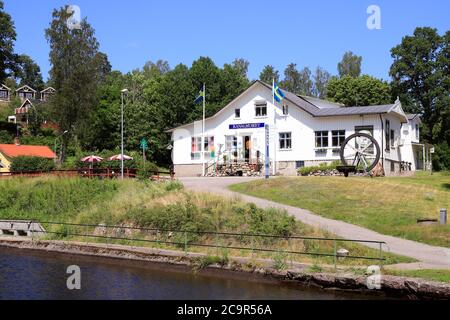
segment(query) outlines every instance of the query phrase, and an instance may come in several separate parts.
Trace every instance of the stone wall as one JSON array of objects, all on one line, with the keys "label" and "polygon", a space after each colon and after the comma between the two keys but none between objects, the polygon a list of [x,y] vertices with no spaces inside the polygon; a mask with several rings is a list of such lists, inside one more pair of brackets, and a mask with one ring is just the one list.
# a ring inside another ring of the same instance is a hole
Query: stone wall
[{"label": "stone wall", "polygon": [[175,176],[178,177],[197,177],[202,175],[202,164],[183,164],[181,165],[174,165]]}]

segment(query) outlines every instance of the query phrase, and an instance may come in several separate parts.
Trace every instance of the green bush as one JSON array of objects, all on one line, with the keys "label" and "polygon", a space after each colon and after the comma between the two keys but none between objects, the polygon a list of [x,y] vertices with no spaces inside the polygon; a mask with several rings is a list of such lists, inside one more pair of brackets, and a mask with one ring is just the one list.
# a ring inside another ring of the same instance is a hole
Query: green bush
[{"label": "green bush", "polygon": [[47,172],[54,169],[54,160],[50,159],[43,158],[37,157],[32,157],[20,156],[13,159],[11,163],[11,171],[15,172],[26,171],[43,171]]},{"label": "green bush", "polygon": [[[236,219],[230,219],[229,221],[228,228],[232,230],[239,229],[243,232],[253,234],[265,234],[286,237],[290,236],[294,232],[295,226],[295,218],[289,215],[285,212],[281,212],[273,208],[265,209],[258,208],[255,204],[241,204],[233,206],[233,212]],[[263,238],[262,242],[270,242],[272,238]]]},{"label": "green bush", "polygon": [[284,252],[280,251],[274,255],[273,260],[274,263],[273,266],[275,270],[280,271],[284,270],[287,268],[287,264],[288,254]]},{"label": "green bush", "polygon": [[105,180],[74,178],[58,178],[47,177],[43,178],[32,179],[24,178],[6,179],[0,183],[0,217],[4,219],[37,219],[43,221],[67,221],[85,208],[101,201],[110,201],[111,198],[118,193],[119,182],[112,180]]},{"label": "green bush", "polygon": [[302,176],[307,176],[312,173],[319,171],[325,171],[337,169],[335,168],[340,165],[340,161],[335,161],[330,164],[326,163],[321,163],[317,166],[315,166],[303,167],[298,170],[298,173]]},{"label": "green bush", "polygon": [[0,143],[5,144],[11,144],[13,142],[14,136],[15,135],[11,134],[12,133],[6,130],[0,130]]},{"label": "green bush", "polygon": [[149,162],[146,162],[144,165],[141,161],[138,165],[137,170],[138,168],[137,177],[140,180],[145,180],[147,179],[154,174],[154,172],[160,171],[157,165],[153,163]]},{"label": "green bush", "polygon": [[[176,230],[193,232],[210,231],[215,229],[212,216],[205,210],[199,209],[189,198],[187,200],[164,206],[162,205],[150,209],[140,208],[136,208],[128,213],[128,219],[132,221],[141,227],[149,227],[167,230]],[[195,239],[189,238],[189,243]],[[190,233],[190,238],[194,235]]]}]

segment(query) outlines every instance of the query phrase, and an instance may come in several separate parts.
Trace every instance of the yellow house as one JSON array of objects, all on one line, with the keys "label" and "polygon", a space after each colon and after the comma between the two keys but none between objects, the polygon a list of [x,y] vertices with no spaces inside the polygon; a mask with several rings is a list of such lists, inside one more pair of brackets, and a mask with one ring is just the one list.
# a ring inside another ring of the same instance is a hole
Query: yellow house
[{"label": "yellow house", "polygon": [[33,157],[38,157],[50,159],[56,159],[56,154],[47,146],[37,146],[14,144],[0,144],[0,172],[10,172],[11,163],[13,158],[22,156]]}]

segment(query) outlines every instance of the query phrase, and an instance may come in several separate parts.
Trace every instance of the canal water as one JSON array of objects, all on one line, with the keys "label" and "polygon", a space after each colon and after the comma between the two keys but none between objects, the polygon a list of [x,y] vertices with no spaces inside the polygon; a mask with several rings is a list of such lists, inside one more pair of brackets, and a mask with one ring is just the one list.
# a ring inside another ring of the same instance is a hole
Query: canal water
[{"label": "canal water", "polygon": [[[249,275],[215,271],[201,272],[196,274],[184,267],[174,267],[158,263],[138,262],[73,255],[46,253],[28,250],[9,249],[0,247],[0,299],[55,299],[59,300],[78,299],[140,299],[149,300],[172,299],[188,300],[205,299],[290,299],[298,299],[302,300],[315,299],[373,299],[378,297],[349,293],[340,293],[271,281]],[[81,270],[81,290],[68,290],[66,282],[70,274],[65,273],[69,265],[78,265]]]}]

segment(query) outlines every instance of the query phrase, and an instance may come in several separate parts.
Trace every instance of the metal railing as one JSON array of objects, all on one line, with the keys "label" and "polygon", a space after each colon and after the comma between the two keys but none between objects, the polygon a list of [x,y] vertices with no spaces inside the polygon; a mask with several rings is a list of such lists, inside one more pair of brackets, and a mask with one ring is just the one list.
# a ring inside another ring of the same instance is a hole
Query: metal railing
[{"label": "metal railing", "polygon": [[[34,230],[28,230],[32,233],[42,233],[64,237],[78,237],[100,239],[109,241],[114,240],[147,243],[171,245],[182,247],[187,254],[189,247],[210,248],[221,249],[248,251],[252,253],[256,252],[271,253],[280,253],[292,255],[305,255],[315,257],[332,257],[335,268],[339,258],[378,261],[381,265],[386,259],[383,255],[383,245],[387,247],[386,243],[382,241],[355,239],[327,238],[316,237],[292,236],[285,236],[251,233],[242,233],[210,231],[198,231],[180,230],[156,228],[144,228],[120,225],[86,224],[55,222],[39,222],[31,220],[29,225],[35,225],[35,223],[46,226],[52,226],[67,227],[65,231],[51,230],[45,227],[46,231]],[[267,248],[258,247],[255,245],[259,243],[267,246],[269,242],[283,241],[287,242],[288,247],[292,248],[292,242],[296,240],[304,241],[333,242],[333,252],[318,252],[298,251],[290,249],[283,249],[279,247]],[[338,243],[372,244],[372,248],[378,248],[378,256],[340,255],[337,249]],[[152,239],[144,238],[128,237],[121,236],[120,233],[128,233],[125,231],[138,232],[144,234],[156,236]],[[223,243],[225,238],[237,238],[239,243],[248,244],[247,246],[225,245]],[[69,230],[74,227],[77,228],[86,228],[103,229],[103,233],[97,230],[97,233],[77,232],[77,230]],[[195,242],[200,236],[209,237],[212,243],[205,243]],[[109,234],[108,230],[112,230],[116,235]],[[0,222],[6,222],[1,219]]]}]

